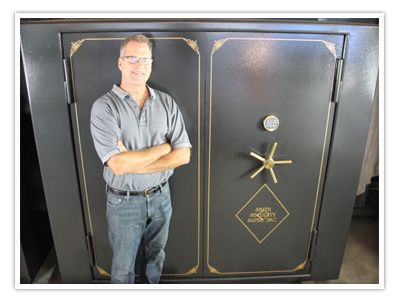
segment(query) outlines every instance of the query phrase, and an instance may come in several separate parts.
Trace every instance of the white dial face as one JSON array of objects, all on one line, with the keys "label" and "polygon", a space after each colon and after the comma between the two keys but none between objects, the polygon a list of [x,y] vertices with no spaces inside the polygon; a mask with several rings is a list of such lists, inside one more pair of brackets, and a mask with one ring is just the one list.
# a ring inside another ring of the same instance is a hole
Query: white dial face
[{"label": "white dial face", "polygon": [[267,131],[275,131],[279,126],[279,120],[276,116],[272,115],[270,115],[265,118],[263,123],[264,127]]}]

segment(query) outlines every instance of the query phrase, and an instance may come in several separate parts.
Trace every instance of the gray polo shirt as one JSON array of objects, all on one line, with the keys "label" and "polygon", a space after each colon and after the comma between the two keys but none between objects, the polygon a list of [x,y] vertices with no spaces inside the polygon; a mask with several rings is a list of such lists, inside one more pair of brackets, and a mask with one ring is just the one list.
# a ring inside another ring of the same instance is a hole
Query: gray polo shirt
[{"label": "gray polo shirt", "polygon": [[147,86],[151,96],[146,100],[142,110],[130,95],[115,84],[111,91],[102,96],[93,103],[91,111],[90,126],[92,136],[97,153],[104,165],[103,178],[109,186],[121,190],[142,191],[149,187],[155,186],[167,180],[173,173],[173,168],[161,172],[146,174],[136,174],[132,173],[116,176],[106,164],[111,157],[119,153],[117,143],[120,139],[128,150],[138,150],[168,142],[175,149],[191,146],[185,127],[182,115],[177,105],[170,95]]}]

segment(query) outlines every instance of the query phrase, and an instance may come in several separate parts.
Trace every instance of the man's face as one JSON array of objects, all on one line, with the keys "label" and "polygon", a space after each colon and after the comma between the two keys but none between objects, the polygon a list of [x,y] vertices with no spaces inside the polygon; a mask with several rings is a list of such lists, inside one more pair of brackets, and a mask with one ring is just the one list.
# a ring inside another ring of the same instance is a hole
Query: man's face
[{"label": "man's face", "polygon": [[140,58],[151,58],[152,54],[149,46],[145,43],[133,41],[134,42],[130,42],[125,46],[124,53],[125,58],[118,58],[118,66],[121,72],[122,76],[122,81],[135,86],[144,86],[149,78],[151,73],[152,67],[151,63],[149,64],[145,64],[141,61],[136,63],[132,63],[126,56],[134,56]]}]

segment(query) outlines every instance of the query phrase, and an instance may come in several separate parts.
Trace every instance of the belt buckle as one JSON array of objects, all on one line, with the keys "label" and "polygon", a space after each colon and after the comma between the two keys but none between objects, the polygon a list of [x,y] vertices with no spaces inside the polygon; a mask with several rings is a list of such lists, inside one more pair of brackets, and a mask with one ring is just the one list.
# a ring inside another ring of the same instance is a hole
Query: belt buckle
[{"label": "belt buckle", "polygon": [[148,188],[144,190],[144,194],[145,196],[149,196],[150,195],[149,192],[150,191],[154,188],[153,187],[149,187],[151,188]]}]

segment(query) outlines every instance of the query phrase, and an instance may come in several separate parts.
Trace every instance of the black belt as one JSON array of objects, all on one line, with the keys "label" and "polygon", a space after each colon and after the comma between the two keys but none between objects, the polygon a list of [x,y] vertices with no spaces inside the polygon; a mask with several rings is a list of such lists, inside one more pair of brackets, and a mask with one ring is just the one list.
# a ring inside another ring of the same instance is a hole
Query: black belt
[{"label": "black belt", "polygon": [[111,187],[107,185],[107,191],[109,191],[117,195],[123,196],[127,196],[142,195],[147,196],[152,194],[160,190],[167,182],[166,180],[165,182],[153,187],[145,189],[144,191],[125,191],[116,189]]}]

